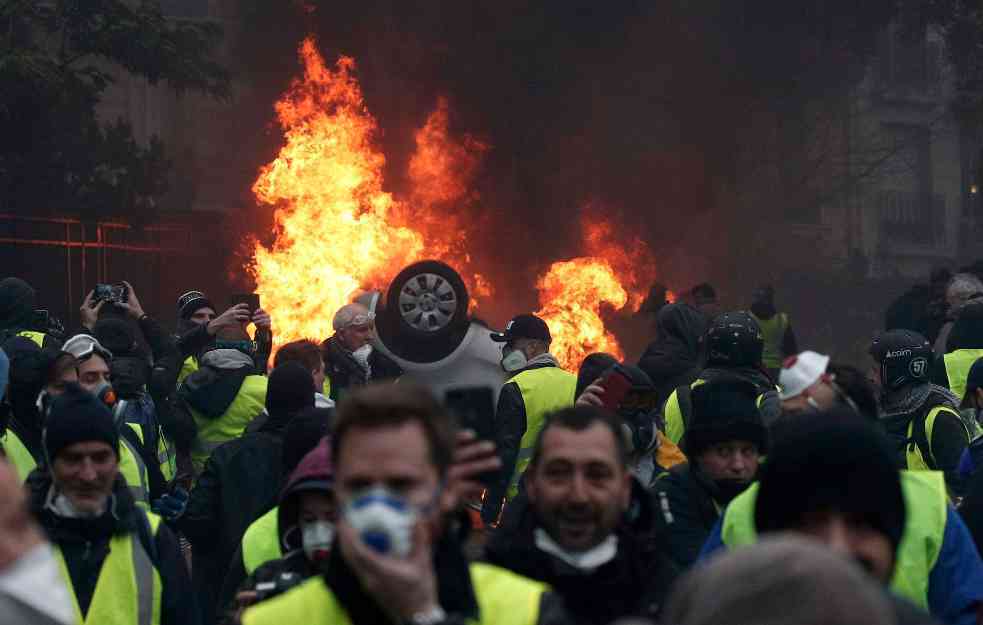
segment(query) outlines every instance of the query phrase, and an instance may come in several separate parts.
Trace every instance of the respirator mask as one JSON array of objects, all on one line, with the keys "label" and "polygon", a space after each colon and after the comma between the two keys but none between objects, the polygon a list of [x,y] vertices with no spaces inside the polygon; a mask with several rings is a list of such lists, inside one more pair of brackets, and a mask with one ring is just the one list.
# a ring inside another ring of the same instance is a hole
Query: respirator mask
[{"label": "respirator mask", "polygon": [[503,357],[501,361],[501,367],[505,372],[510,373],[521,370],[527,366],[528,360],[524,352],[520,349],[513,347],[507,347],[503,349]]},{"label": "respirator mask", "polygon": [[329,554],[335,534],[334,522],[320,520],[301,524],[302,545],[307,560],[311,562],[320,562],[326,560]]},{"label": "respirator mask", "polygon": [[[412,538],[414,527],[418,519],[432,508],[434,502],[422,508],[412,505],[399,495],[382,486],[375,486],[360,493],[345,505],[343,512],[344,518],[359,535],[362,542],[378,553],[404,559],[412,551],[413,543]],[[432,501],[436,502],[440,488]]]}]

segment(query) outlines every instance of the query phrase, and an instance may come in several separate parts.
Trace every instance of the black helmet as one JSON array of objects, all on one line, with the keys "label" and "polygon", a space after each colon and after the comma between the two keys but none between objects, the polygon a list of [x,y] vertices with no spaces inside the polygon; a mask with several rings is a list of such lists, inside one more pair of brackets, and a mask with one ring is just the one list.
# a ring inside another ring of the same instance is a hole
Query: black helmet
[{"label": "black helmet", "polygon": [[880,366],[881,381],[883,388],[893,390],[915,382],[926,382],[929,377],[929,367],[933,353],[931,345],[925,337],[914,331],[901,329],[887,331],[874,339],[869,353]]},{"label": "black helmet", "polygon": [[704,338],[706,346],[707,364],[728,367],[758,367],[761,363],[764,343],[760,327],[751,315],[744,311],[724,313],[715,318],[711,323]]}]

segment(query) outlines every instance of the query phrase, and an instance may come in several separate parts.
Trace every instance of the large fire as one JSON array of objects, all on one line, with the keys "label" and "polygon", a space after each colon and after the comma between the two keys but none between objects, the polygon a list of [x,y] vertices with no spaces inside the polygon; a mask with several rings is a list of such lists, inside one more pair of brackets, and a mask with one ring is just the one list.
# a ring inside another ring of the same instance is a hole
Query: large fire
[{"label": "large fire", "polygon": [[448,134],[448,107],[442,99],[416,137],[416,151],[410,161],[409,176],[414,189],[403,202],[382,188],[385,157],[376,146],[377,123],[366,108],[351,58],[341,57],[333,68],[327,66],[310,38],[299,47],[305,73],[274,106],[286,141],[275,160],[263,167],[253,189],[258,200],[275,206],[276,239],[270,249],[256,242],[251,268],[263,306],[275,319],[277,341],[283,342],[305,337],[322,338],[330,335],[333,313],[362,289],[385,286],[403,267],[424,257],[445,260],[459,269],[474,294],[488,293],[486,280],[469,271],[470,258],[464,249],[465,224],[454,223],[448,207],[472,200],[467,187],[485,145],[468,137],[459,145]]},{"label": "large fire", "polygon": [[607,352],[622,361],[624,355],[617,339],[606,329],[601,310],[606,306],[618,312],[630,304],[630,310],[635,313],[642,304],[655,273],[655,260],[649,248],[638,238],[618,241],[611,222],[597,217],[585,216],[582,223],[584,243],[588,256],[553,263],[537,283],[541,307],[537,314],[545,320],[553,338],[551,352],[565,369],[577,371],[586,355],[596,352]]},{"label": "large fire", "polygon": [[[466,208],[478,200],[470,185],[488,145],[469,136],[457,141],[449,131],[449,106],[443,98],[415,136],[415,151],[408,163],[409,192],[399,198],[384,189],[383,170],[386,160],[376,144],[378,125],[366,107],[351,58],[342,57],[330,68],[309,38],[299,47],[304,73],[274,106],[284,134],[284,144],[275,160],[263,167],[252,191],[261,202],[275,206],[276,239],[270,248],[256,242],[251,269],[265,309],[273,315],[278,343],[305,337],[320,339],[331,334],[332,313],[363,289],[384,287],[404,266],[427,257],[444,260],[461,272],[473,298],[491,294],[491,284],[474,271],[466,242],[483,227]],[[586,354],[605,350],[621,359],[622,350],[602,319],[602,308],[638,310],[655,270],[654,256],[639,238],[617,238],[611,220],[593,216],[589,206],[582,223],[585,257],[554,263],[537,282],[542,315],[554,336],[553,352],[564,367],[575,371]]]}]

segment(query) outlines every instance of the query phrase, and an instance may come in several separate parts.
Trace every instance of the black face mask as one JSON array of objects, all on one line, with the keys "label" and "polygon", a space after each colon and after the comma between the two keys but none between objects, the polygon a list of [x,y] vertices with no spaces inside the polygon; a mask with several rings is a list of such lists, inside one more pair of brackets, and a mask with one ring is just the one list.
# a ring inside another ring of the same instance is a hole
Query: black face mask
[{"label": "black face mask", "polygon": [[713,480],[718,492],[718,503],[727,504],[739,495],[750,485],[749,481],[730,478],[723,478],[725,479]]}]

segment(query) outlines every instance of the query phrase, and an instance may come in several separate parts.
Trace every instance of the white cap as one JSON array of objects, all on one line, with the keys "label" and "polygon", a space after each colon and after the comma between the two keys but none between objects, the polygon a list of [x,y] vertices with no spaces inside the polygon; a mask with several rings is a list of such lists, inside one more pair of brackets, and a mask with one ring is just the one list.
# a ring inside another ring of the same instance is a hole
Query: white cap
[{"label": "white cap", "polygon": [[830,357],[811,351],[806,351],[786,359],[780,374],[779,383],[782,390],[780,395],[782,400],[790,399],[799,395],[806,389],[815,384],[825,372],[830,361]]}]

